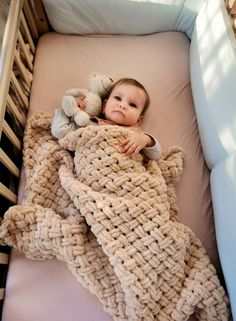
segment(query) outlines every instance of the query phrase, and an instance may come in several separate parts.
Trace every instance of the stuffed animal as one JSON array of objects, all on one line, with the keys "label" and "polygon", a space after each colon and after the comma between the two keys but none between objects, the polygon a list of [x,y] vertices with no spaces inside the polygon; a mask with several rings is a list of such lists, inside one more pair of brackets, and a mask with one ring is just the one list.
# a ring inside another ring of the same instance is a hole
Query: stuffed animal
[{"label": "stuffed animal", "polygon": [[90,122],[91,117],[99,115],[101,111],[102,105],[102,99],[106,94],[109,89],[113,84],[113,80],[105,75],[94,72],[89,75],[89,82],[88,89],[82,88],[75,88],[67,90],[65,96],[62,98],[61,107],[60,109],[56,109],[52,123],[52,133],[55,137],[59,139],[63,138],[66,134],[77,129],[81,127],[87,126]]}]

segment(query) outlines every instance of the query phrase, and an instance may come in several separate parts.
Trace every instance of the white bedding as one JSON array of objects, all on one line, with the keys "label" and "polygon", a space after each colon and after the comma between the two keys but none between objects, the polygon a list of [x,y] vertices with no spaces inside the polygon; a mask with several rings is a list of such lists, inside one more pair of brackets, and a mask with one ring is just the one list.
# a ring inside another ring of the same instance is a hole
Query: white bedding
[{"label": "white bedding", "polygon": [[47,13],[54,30],[61,33],[68,34],[131,34],[138,35],[148,34],[165,31],[180,31],[185,33],[191,38],[197,13],[205,0],[161,0],[155,1],[121,0],[100,0],[98,6],[98,2],[91,0],[86,1],[80,0],[57,0],[56,6],[54,0],[43,0]]}]

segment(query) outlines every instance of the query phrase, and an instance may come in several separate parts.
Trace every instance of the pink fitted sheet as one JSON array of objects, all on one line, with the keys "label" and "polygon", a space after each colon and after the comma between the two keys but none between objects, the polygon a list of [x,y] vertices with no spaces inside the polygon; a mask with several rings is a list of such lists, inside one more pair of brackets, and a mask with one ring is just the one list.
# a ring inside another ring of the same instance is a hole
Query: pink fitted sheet
[{"label": "pink fitted sheet", "polygon": [[[189,73],[189,40],[183,33],[175,32],[166,32],[145,36],[72,36],[49,33],[43,36],[40,40],[37,48],[29,116],[36,112],[41,111],[53,112],[53,108],[59,107],[61,98],[68,88],[77,87],[86,87],[88,75],[92,70],[107,74],[115,80],[121,77],[132,77],[142,82],[149,92],[151,99],[151,104],[143,123],[143,129],[157,137],[163,148],[177,144],[185,150],[186,156],[184,171],[177,186],[177,201],[180,221],[189,226],[201,240],[216,268],[220,271],[214,231],[214,227],[209,184],[209,173],[203,157],[192,97]],[[80,285],[73,275],[69,272],[65,264],[54,259],[42,262],[28,260],[13,249],[9,271],[6,290],[6,297],[3,312],[3,321],[74,321],[102,321],[111,320],[110,316],[105,312],[97,298]],[[24,175],[22,175],[19,197],[20,203],[24,188]]]}]

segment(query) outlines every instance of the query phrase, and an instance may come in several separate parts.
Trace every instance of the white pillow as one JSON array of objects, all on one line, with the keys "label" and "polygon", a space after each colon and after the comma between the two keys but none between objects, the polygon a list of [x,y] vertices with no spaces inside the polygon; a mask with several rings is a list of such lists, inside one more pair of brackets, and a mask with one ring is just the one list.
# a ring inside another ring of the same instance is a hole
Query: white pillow
[{"label": "white pillow", "polygon": [[219,253],[222,267],[226,283],[231,304],[231,308],[235,321],[236,319],[236,247],[236,239],[235,235],[236,231],[236,197],[235,199],[236,191],[236,152],[229,156],[226,160],[218,164],[211,172],[211,188],[213,204],[216,234]]},{"label": "white pillow", "polygon": [[124,0],[101,0],[97,1],[91,0],[43,0],[44,5],[50,22],[55,31],[68,34],[148,34],[163,31],[184,31],[190,38],[193,31],[196,15],[205,0],[158,0],[154,1]]},{"label": "white pillow", "polygon": [[210,169],[212,168],[236,149],[236,92],[235,88],[236,80],[236,41],[228,14],[223,0],[208,0],[198,15],[192,38],[190,53],[190,66],[192,89],[202,144],[205,158]]}]

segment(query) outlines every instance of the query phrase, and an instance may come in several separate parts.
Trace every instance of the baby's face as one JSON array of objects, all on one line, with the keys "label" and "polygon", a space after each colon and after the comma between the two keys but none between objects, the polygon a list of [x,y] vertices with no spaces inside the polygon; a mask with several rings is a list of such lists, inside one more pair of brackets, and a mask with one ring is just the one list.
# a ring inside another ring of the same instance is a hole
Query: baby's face
[{"label": "baby's face", "polygon": [[133,85],[125,84],[122,84],[115,86],[108,100],[104,102],[103,109],[103,113],[105,114],[105,118],[119,125],[130,126],[137,124],[141,121],[142,117],[141,114],[143,110],[146,100],[146,96],[145,92],[141,89]]}]

